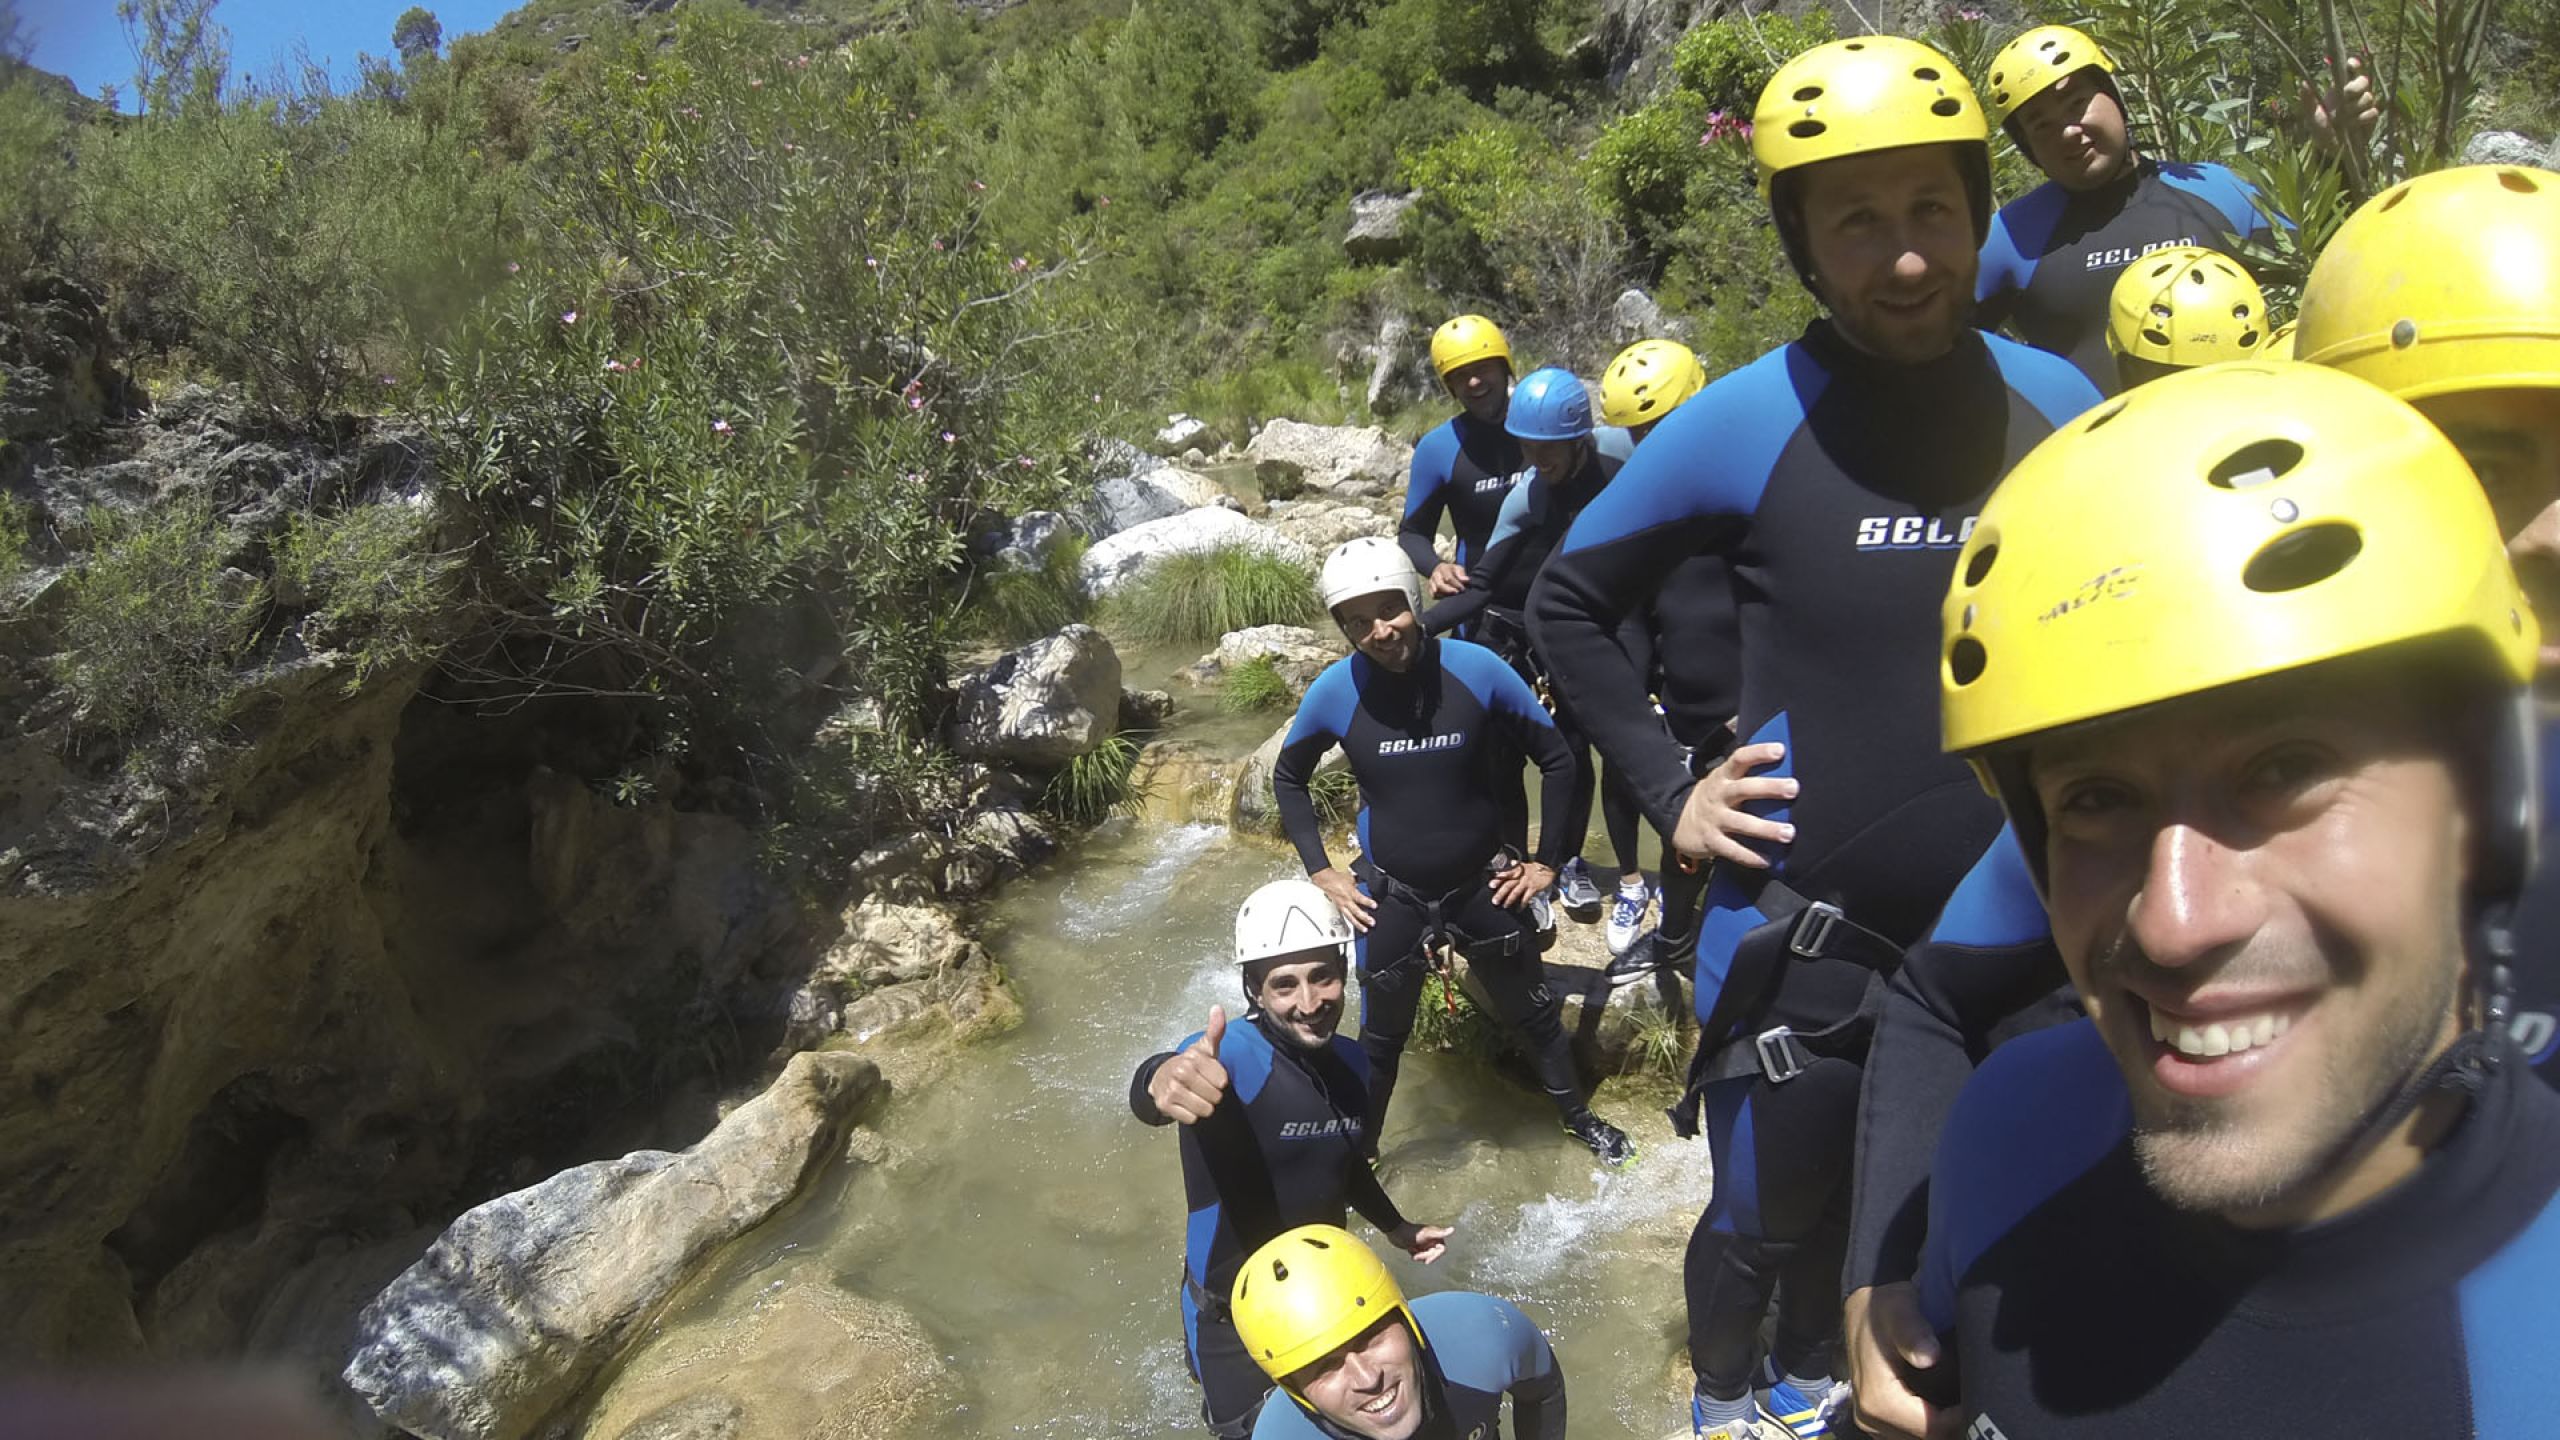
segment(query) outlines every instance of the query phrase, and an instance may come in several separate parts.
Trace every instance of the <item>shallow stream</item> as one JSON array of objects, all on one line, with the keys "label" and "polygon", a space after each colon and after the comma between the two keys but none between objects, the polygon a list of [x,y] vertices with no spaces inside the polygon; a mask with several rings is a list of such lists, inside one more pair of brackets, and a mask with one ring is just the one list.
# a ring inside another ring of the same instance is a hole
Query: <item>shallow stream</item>
[{"label": "shallow stream", "polygon": [[[1029,1018],[1015,1033],[965,1052],[920,1093],[896,1099],[880,1122],[886,1162],[845,1168],[810,1198],[731,1249],[695,1296],[660,1326],[659,1340],[740,1328],[787,1275],[819,1265],[848,1291],[901,1305],[919,1321],[951,1372],[949,1390],[895,1433],[915,1437],[1104,1437],[1143,1440],[1199,1434],[1196,1391],[1185,1373],[1174,1297],[1184,1204],[1173,1132],[1141,1126],[1126,1109],[1127,1084],[1138,1061],[1202,1026],[1211,1004],[1237,1005],[1233,968],[1223,960],[1234,907],[1253,886],[1293,871],[1281,851],[1233,839],[1219,826],[1116,822],[1060,863],[1009,888],[986,923],[983,936],[1010,973]],[[1597,1107],[1638,1136],[1644,1155],[1623,1173],[1604,1173],[1560,1131],[1538,1092],[1476,1060],[1421,1054],[1408,1058],[1383,1149],[1385,1183],[1409,1216],[1458,1226],[1448,1257],[1427,1269],[1393,1257],[1411,1290],[1473,1288],[1513,1298],[1550,1331],[1567,1371],[1575,1437],[1658,1437],[1684,1423],[1678,1260],[1709,1183],[1703,1144],[1674,1141],[1652,1097],[1603,1092]],[[766,1430],[757,1417],[753,1376],[734,1373],[726,1387],[751,1413],[740,1435]]]}]

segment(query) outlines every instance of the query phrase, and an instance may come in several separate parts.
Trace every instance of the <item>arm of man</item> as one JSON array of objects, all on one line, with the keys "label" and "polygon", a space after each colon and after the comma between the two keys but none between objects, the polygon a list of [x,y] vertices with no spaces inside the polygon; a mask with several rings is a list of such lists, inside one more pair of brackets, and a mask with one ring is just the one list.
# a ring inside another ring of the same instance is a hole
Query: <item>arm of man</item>
[{"label": "arm of man", "polygon": [[1565,1440],[1567,1411],[1566,1385],[1561,1367],[1544,1332],[1508,1302],[1498,1302],[1511,1309],[1518,1323],[1504,1328],[1515,1340],[1513,1367],[1515,1378],[1510,1388],[1516,1440]]},{"label": "arm of man", "polygon": [[1525,537],[1531,481],[1515,485],[1507,495],[1485,549],[1468,568],[1464,589],[1430,606],[1421,617],[1425,631],[1438,636],[1479,618],[1520,556]]},{"label": "arm of man", "polygon": [[1527,610],[1533,641],[1554,682],[1614,773],[1625,777],[1649,821],[1664,834],[1675,832],[1694,781],[1684,753],[1655,718],[1648,676],[1639,674],[1616,638],[1619,625],[1650,602],[1661,578],[1681,561],[1701,552],[1729,552],[1743,539],[1771,464],[1802,416],[1802,404],[1787,383],[1782,351],[1715,383],[1662,421],[1655,434],[1583,510],[1538,575]]},{"label": "arm of man", "polygon": [[1455,430],[1444,426],[1428,434],[1416,447],[1410,464],[1404,511],[1398,527],[1397,543],[1418,572],[1428,576],[1441,564],[1437,548],[1439,526],[1446,507],[1445,487],[1457,452]]},{"label": "arm of man", "polygon": [[2033,268],[2021,253],[2005,210],[1994,215],[1977,264],[1974,326],[1987,331],[1997,330],[2007,323],[2017,295],[2023,290]]}]

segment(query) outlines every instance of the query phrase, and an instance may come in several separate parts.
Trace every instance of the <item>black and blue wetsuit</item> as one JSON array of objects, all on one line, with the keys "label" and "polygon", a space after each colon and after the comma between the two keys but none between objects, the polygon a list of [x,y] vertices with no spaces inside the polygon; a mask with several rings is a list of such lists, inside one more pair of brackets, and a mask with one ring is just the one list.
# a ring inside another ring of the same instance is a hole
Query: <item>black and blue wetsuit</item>
[{"label": "black and blue wetsuit", "polygon": [[[1533,634],[1612,767],[1622,766],[1656,828],[1673,831],[1694,782],[1682,751],[1664,732],[1614,632],[1678,561],[1705,550],[1729,559],[1742,637],[1741,734],[1789,746],[1775,773],[1804,780],[1794,803],[1753,807],[1797,828],[1793,845],[1768,847],[1770,871],[1715,867],[1696,941],[1696,1002],[1707,1056],[1772,1024],[1822,1031],[1861,1012],[1872,970],[1844,958],[1805,959],[1734,974],[1743,939],[1797,902],[1827,902],[1897,946],[1915,940],[1999,826],[1998,812],[1963,765],[1938,751],[1937,613],[1959,548],[1992,486],[2034,444],[2099,397],[2066,361],[1969,330],[1944,357],[1913,366],[1867,357],[1818,320],[1802,338],[1717,381],[1666,418],[1580,520],[1545,569],[1531,607]],[[1853,1053],[1821,1058],[1782,1084],[1751,1074],[1709,1085],[1704,1107],[1719,1185],[1690,1245],[1691,1361],[1706,1392],[1728,1399],[1748,1390],[1760,1317],[1780,1289],[1779,1363],[1822,1366],[1836,1320],[1859,1067]],[[1747,954],[1784,953],[1763,936]]]},{"label": "black and blue wetsuit", "polygon": [[[1527,684],[1494,653],[1471,642],[1425,637],[1412,667],[1395,673],[1357,652],[1329,666],[1310,684],[1274,764],[1274,790],[1283,825],[1310,875],[1331,867],[1307,783],[1326,751],[1339,744],[1360,787],[1360,887],[1379,902],[1374,925],[1357,943],[1362,993],[1361,1042],[1371,1066],[1368,1136],[1376,1144],[1429,966],[1423,942],[1436,931],[1452,935],[1502,1017],[1525,1035],[1542,1085],[1569,1119],[1583,1108],[1557,1005],[1520,915],[1492,901],[1488,867],[1503,848],[1499,763],[1526,754],[1542,771],[1544,814],[1559,813],[1573,778],[1565,742]],[[1563,834],[1547,823],[1536,859],[1553,866]]]},{"label": "black and blue wetsuit", "polygon": [[1447,511],[1456,540],[1455,562],[1470,569],[1484,550],[1505,497],[1526,469],[1517,442],[1500,424],[1487,425],[1463,413],[1426,435],[1417,445],[1411,461],[1403,516],[1399,524],[1398,543],[1417,571],[1427,576],[1438,564],[1437,539],[1442,513]]},{"label": "black and blue wetsuit", "polygon": [[[1414,1440],[1495,1440],[1505,1394],[1511,1398],[1514,1440],[1565,1440],[1566,1396],[1563,1373],[1543,1332],[1511,1302],[1479,1293],[1443,1292],[1413,1298],[1408,1304],[1425,1342],[1419,1359],[1423,1377],[1425,1416]],[[1266,1405],[1254,1430],[1254,1440],[1350,1440],[1350,1434],[1294,1400]]]},{"label": "black and blue wetsuit", "polygon": [[2146,1184],[2129,1142],[2130,1104],[2121,1071],[2089,1021],[2020,1036],[1986,1060],[1948,1122],[1931,1188],[1929,1242],[1920,1282],[1923,1311],[1951,1343],[1968,1435],[2022,1439],[2059,1434],[2107,1440],[2196,1435],[2390,1436],[2397,1440],[2503,1440],[2552,1435],[2560,1408],[2560,1358],[2550,1334],[2560,1275],[2560,1098],[2511,1061],[2499,1067],[2452,1132],[2399,1187],[2333,1221],[2279,1232],[2252,1231],[2168,1207]]},{"label": "black and blue wetsuit", "polygon": [[[1537,574],[1583,508],[1617,474],[1622,462],[1594,445],[1583,450],[1581,463],[1570,477],[1546,477],[1533,470],[1506,495],[1494,527],[1478,560],[1470,566],[1465,589],[1431,606],[1421,618],[1430,634],[1465,633],[1500,655],[1532,685],[1545,677],[1545,666],[1532,651],[1523,613]],[[1590,744],[1567,704],[1551,690],[1554,717],[1574,762],[1573,784],[1563,811],[1546,811],[1549,830],[1563,837],[1559,849],[1568,856],[1578,854],[1588,828],[1596,779]],[[1504,841],[1516,847],[1524,845],[1529,807],[1515,777],[1499,792],[1505,810]],[[1517,765],[1505,764],[1502,776],[1516,777]],[[1631,623],[1625,629],[1640,641],[1641,627]]]},{"label": "black and blue wetsuit", "polygon": [[2253,202],[2254,191],[2226,167],[2140,159],[2128,174],[2090,191],[2072,191],[2050,180],[2000,209],[1982,249],[1976,283],[1977,322],[1988,329],[2005,324],[2029,344],[2069,358],[2101,391],[2112,395],[2119,387],[2117,368],[2107,343],[2111,289],[2122,267],[2147,252],[2173,245],[2196,245],[2231,254],[2236,248],[2229,236],[2264,237],[2269,228]]},{"label": "black and blue wetsuit", "polygon": [[[1180,1128],[1180,1148],[1188,1212],[1180,1309],[1190,1366],[1204,1388],[1203,1414],[1213,1434],[1232,1439],[1246,1435],[1270,1383],[1245,1350],[1228,1316],[1226,1299],[1243,1259],[1261,1245],[1299,1224],[1344,1224],[1346,1209],[1354,1209],[1385,1233],[1406,1223],[1370,1169],[1363,1140],[1369,1067],[1360,1046],[1337,1034],[1319,1049],[1304,1050],[1268,1031],[1258,1009],[1225,1030],[1218,1058],[1230,1076],[1228,1092],[1206,1120]],[[1151,1126],[1171,1123],[1148,1095],[1148,1084],[1165,1061],[1202,1038],[1198,1032],[1141,1064],[1132,1081],[1129,1105],[1138,1118]]]},{"label": "black and blue wetsuit", "polygon": [[[1925,1222],[1927,1181],[1943,1123],[1976,1065],[2003,1040],[2078,1016],[2079,1006],[2013,831],[2005,830],[1958,887],[1946,910],[1890,980],[1868,1060],[1858,1144],[1855,1213],[1845,1289],[1912,1279]],[[2541,852],[2545,859],[2528,883],[2516,909],[2512,1041],[2545,1081],[2560,1086],[2560,898],[2560,839],[2546,830]],[[2560,821],[2560,727],[2542,732],[2545,822]]]}]

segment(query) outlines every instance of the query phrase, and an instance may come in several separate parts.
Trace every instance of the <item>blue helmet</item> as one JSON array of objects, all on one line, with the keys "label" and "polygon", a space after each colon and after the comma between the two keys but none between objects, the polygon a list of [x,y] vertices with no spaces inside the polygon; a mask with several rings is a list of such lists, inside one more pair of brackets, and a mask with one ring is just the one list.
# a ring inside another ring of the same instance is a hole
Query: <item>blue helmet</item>
[{"label": "blue helmet", "polygon": [[1505,428],[1515,438],[1539,441],[1562,441],[1585,437],[1593,433],[1592,405],[1588,391],[1577,375],[1559,367],[1545,367],[1532,372],[1520,380],[1511,394]]}]

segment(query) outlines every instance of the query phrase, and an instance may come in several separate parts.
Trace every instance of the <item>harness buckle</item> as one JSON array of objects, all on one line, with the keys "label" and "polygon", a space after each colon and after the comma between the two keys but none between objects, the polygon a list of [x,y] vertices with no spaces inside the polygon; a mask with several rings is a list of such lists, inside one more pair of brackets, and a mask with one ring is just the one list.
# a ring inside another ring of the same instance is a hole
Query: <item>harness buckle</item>
[{"label": "harness buckle", "polygon": [[1753,1041],[1761,1070],[1771,1084],[1781,1084],[1800,1075],[1806,1067],[1799,1060],[1792,1029],[1786,1026],[1777,1026],[1759,1033]]},{"label": "harness buckle", "polygon": [[1808,904],[1798,917],[1788,936],[1788,948],[1791,953],[1808,958],[1820,958],[1825,954],[1835,928],[1845,917],[1838,907],[1826,901],[1816,901]]}]

